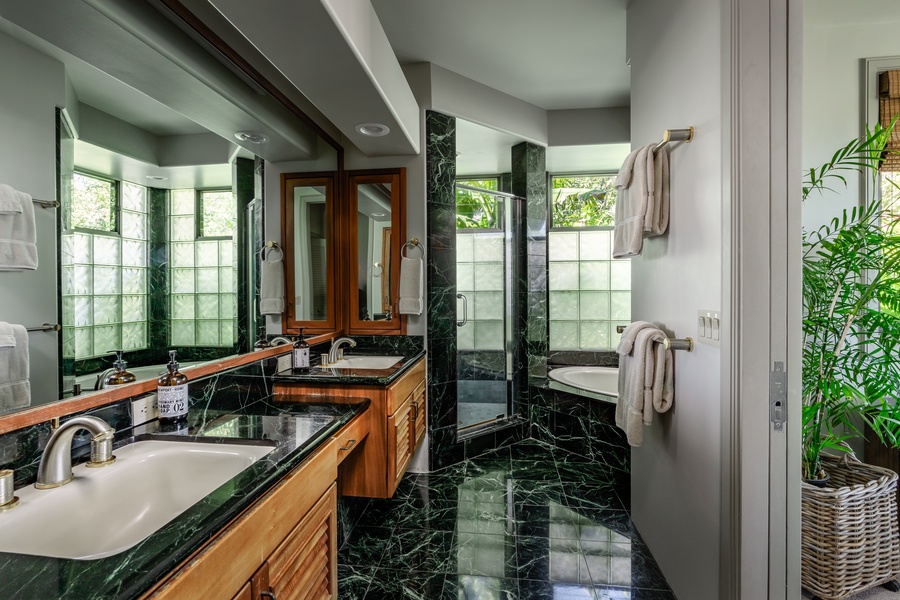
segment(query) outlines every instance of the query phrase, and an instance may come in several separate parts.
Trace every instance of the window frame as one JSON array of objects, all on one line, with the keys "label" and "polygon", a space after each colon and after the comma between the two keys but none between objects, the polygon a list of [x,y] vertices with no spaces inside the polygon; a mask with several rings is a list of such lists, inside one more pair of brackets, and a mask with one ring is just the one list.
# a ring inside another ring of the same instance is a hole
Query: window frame
[{"label": "window frame", "polygon": [[[200,241],[227,240],[235,240],[237,225],[237,198],[234,192],[233,188],[205,188],[201,189],[195,189],[195,240]],[[220,193],[227,192],[231,194],[235,205],[235,229],[231,236],[207,236],[203,235],[203,195],[206,193]]]},{"label": "window frame", "polygon": [[122,180],[114,178],[91,171],[78,168],[72,170],[73,176],[76,175],[110,183],[112,184],[113,194],[113,206],[111,215],[114,220],[114,226],[111,230],[82,227],[73,226],[71,210],[67,216],[68,224],[67,230],[96,234],[116,236],[121,238],[121,224],[122,220],[121,209],[121,190]]}]

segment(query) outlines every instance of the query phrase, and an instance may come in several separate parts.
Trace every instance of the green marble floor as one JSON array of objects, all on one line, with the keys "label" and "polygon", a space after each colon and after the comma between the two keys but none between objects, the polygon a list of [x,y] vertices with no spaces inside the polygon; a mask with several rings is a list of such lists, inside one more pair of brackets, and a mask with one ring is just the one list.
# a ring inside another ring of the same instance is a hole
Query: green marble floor
[{"label": "green marble floor", "polygon": [[344,600],[416,599],[467,600],[671,600],[675,598],[651,555],[630,521],[628,474],[612,466],[528,440],[432,474],[408,474],[392,500],[351,500],[355,522],[345,523],[347,535],[338,552],[339,599]]}]

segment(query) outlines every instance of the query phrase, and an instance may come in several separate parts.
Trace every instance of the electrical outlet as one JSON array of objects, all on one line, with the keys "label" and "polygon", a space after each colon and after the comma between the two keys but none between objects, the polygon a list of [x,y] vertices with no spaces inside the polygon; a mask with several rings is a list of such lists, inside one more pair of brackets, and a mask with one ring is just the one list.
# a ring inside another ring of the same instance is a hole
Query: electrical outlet
[{"label": "electrical outlet", "polygon": [[151,394],[132,401],[132,426],[134,427],[155,419],[158,417],[158,402],[156,394]]},{"label": "electrical outlet", "polygon": [[277,366],[276,371],[279,372],[290,370],[292,367],[292,357],[290,353],[285,354],[277,356]]}]

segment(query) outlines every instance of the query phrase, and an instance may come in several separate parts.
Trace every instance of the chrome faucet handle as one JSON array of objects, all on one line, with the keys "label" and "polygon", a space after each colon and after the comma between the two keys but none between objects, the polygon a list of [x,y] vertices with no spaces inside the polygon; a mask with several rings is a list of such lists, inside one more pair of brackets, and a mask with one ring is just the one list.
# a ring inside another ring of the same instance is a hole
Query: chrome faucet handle
[{"label": "chrome faucet handle", "polygon": [[14,494],[14,470],[5,469],[0,471],[0,512],[4,512],[13,508],[19,504],[19,499]]},{"label": "chrome faucet handle", "polygon": [[115,462],[116,458],[112,453],[112,444],[114,437],[114,431],[111,429],[92,436],[91,441],[91,450],[90,461],[85,465],[90,468],[99,468]]}]

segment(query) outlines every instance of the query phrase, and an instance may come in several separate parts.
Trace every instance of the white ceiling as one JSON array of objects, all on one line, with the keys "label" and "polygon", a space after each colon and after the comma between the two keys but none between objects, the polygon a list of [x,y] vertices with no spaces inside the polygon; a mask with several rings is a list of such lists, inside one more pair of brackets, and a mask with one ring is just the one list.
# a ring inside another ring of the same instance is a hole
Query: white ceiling
[{"label": "white ceiling", "polygon": [[371,0],[400,64],[431,62],[463,76],[548,110],[557,109],[620,107],[630,105],[630,75],[626,60],[625,37],[626,0],[390,0]]}]

